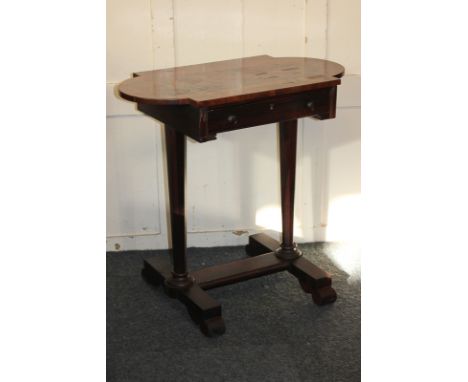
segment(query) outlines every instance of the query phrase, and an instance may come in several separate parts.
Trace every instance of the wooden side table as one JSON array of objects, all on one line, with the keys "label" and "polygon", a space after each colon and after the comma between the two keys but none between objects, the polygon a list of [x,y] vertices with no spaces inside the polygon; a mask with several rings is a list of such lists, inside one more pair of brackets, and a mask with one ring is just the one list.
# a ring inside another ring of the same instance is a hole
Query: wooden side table
[{"label": "wooden side table", "polygon": [[[163,284],[167,294],[185,304],[192,319],[198,324],[205,335],[212,336],[224,333],[225,328],[220,305],[205,290],[282,271],[288,271],[298,279],[303,290],[311,295],[315,303],[321,305],[334,302],[336,298],[330,275],[301,256],[301,252],[293,241],[293,225],[297,129],[297,118],[310,116],[320,119],[335,118],[337,86],[344,71],[343,66],[330,61],[307,58],[274,58],[266,55],[246,58],[137,73],[119,85],[119,93],[125,99],[136,102],[140,111],[164,123],[170,199],[170,222],[172,242],[172,266],[158,258],[145,260],[142,275],[149,282],[155,285]],[[186,263],[185,174],[186,135],[199,142],[214,140],[218,133],[279,122],[281,182],[282,234],[282,243],[264,234],[250,235],[246,251],[250,257],[225,264],[217,265],[189,272]]]}]

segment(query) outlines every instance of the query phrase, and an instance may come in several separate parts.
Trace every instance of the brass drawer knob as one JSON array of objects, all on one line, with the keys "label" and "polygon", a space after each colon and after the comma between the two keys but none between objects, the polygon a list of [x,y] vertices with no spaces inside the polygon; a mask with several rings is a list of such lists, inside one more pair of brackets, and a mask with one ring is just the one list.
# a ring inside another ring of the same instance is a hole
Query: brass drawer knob
[{"label": "brass drawer knob", "polygon": [[238,120],[236,116],[234,115],[229,115],[228,118],[227,117],[229,123],[232,124],[236,125],[238,122]]}]

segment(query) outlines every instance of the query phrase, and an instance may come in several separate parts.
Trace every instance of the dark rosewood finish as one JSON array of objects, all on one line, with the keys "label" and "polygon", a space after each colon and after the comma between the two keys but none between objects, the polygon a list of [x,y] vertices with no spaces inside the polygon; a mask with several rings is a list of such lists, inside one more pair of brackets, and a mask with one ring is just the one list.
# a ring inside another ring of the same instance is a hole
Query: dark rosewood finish
[{"label": "dark rosewood finish", "polygon": [[134,78],[125,81],[118,86],[119,94],[124,98],[138,103],[139,110],[178,130],[184,134],[200,142],[216,139],[216,133],[310,116],[319,119],[335,118],[336,86],[341,83],[339,78],[344,74],[344,68],[336,63],[320,59],[288,57],[276,58],[267,55],[137,73]]},{"label": "dark rosewood finish", "polygon": [[208,267],[191,273],[196,283],[204,289],[209,289],[242,281],[285,270],[289,267],[288,263],[281,260],[273,252],[263,254],[254,258],[247,258],[228,263]]},{"label": "dark rosewood finish", "polygon": [[[336,293],[331,286],[332,282],[331,277],[328,273],[319,268],[303,257],[299,257],[289,261],[288,271],[298,279],[304,292],[311,294],[314,302],[318,305],[323,305],[334,302],[337,297]],[[280,246],[279,242],[265,234],[261,233],[249,236],[249,243],[246,247],[246,251],[249,256],[258,256],[275,251]]]},{"label": "dark rosewood finish", "polygon": [[188,276],[186,264],[186,233],[185,210],[185,175],[186,137],[181,133],[173,129],[167,125],[165,129],[166,151],[166,155],[170,201],[170,222],[172,243],[173,277],[165,281],[177,288],[184,288],[192,283],[192,279]]},{"label": "dark rosewood finish", "polygon": [[285,259],[293,259],[298,257],[302,254],[297,248],[293,241],[294,200],[295,188],[296,155],[297,139],[297,120],[280,122],[279,127],[280,155],[281,192],[282,231],[282,240],[281,247],[276,253],[278,257]]},{"label": "dark rosewood finish", "polygon": [[332,87],[340,83],[339,79],[344,73],[344,67],[334,62],[319,59],[298,57],[284,57],[276,58],[265,55],[259,56],[194,65],[136,73],[134,78],[124,81],[119,87],[119,91],[122,97],[134,102],[155,105],[191,105],[198,108],[232,104],[239,102],[251,102],[275,96],[295,94],[306,91]]},{"label": "dark rosewood finish", "polygon": [[[138,103],[138,110],[166,124],[165,133],[170,205],[170,223],[172,243],[172,268],[168,259],[153,258],[145,260],[141,275],[152,285],[162,285],[168,295],[181,301],[186,307],[191,317],[205,335],[216,336],[226,332],[220,304],[208,295],[205,290],[247,280],[269,274],[286,270],[297,278],[304,292],[311,294],[313,301],[319,305],[335,302],[336,298],[330,275],[319,268],[303,257],[293,241],[294,202],[297,136],[297,119],[308,116],[320,119],[335,118],[336,90],[345,69],[340,65],[329,61],[307,58],[274,58],[268,55],[139,73],[119,86],[119,92],[124,98]],[[275,122],[279,122],[282,222],[283,230],[281,243],[264,234],[251,235],[246,250],[249,257],[226,264],[222,264],[188,272],[186,258],[185,187],[186,135],[200,142],[215,139],[218,133]]]}]

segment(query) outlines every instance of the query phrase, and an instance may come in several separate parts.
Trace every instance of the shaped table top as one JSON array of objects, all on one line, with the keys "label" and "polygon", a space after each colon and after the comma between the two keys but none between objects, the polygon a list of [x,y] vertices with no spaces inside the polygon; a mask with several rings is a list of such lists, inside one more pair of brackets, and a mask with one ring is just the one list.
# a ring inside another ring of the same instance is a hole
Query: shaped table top
[{"label": "shaped table top", "polygon": [[136,73],[134,78],[129,79],[121,83],[118,87],[120,96],[128,100],[143,104],[166,105],[192,105],[196,107],[208,107],[218,105],[260,100],[265,97],[290,94],[327,87],[335,86],[340,83],[339,79],[344,73],[344,67],[334,62],[319,59],[296,57],[273,57],[265,55],[251,57],[150,71]]}]

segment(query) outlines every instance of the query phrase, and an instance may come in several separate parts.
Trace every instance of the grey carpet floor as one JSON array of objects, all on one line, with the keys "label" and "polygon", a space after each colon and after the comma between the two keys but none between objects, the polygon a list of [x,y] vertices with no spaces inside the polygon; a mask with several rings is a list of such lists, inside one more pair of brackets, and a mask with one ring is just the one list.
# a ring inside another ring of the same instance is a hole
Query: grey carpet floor
[{"label": "grey carpet floor", "polygon": [[[140,275],[142,259],[154,256],[167,256],[167,251],[143,251],[109,252],[107,256],[107,382],[139,382],[256,381],[314,381],[323,382],[360,381],[360,282],[349,282],[348,275],[334,266],[327,258],[327,244],[302,244],[304,255],[331,274],[338,298],[334,304],[322,307],[314,305],[310,296],[302,291],[296,279],[286,271],[232,285],[210,290],[210,295],[221,302],[227,333],[217,338],[206,338],[191,320],[184,306],[178,301],[167,297],[161,288],[152,287],[143,281]],[[189,248],[188,261],[191,269],[246,257],[243,247]]]}]

